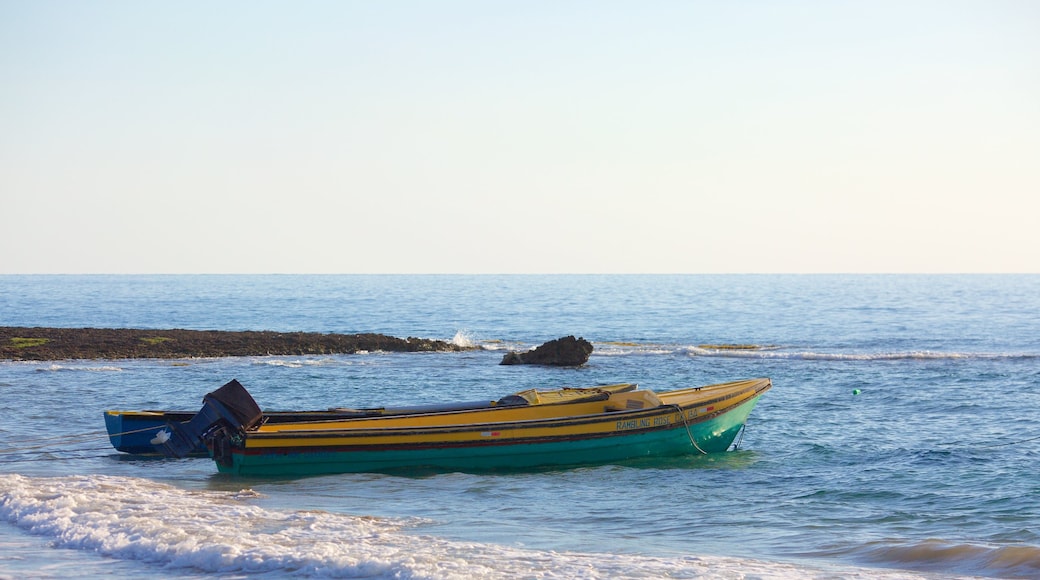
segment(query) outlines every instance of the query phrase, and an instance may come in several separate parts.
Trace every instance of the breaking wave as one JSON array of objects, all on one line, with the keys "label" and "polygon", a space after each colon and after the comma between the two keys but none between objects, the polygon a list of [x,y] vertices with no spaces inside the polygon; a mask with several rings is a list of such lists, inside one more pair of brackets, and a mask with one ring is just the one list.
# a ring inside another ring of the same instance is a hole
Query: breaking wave
[{"label": "breaking wave", "polygon": [[207,573],[258,575],[387,578],[481,579],[527,577],[550,578],[754,578],[771,579],[818,578],[920,578],[910,573],[851,568],[816,568],[735,558],[691,556],[657,557],[627,554],[569,553],[446,540],[412,533],[423,521],[417,518],[382,518],[341,514],[315,510],[267,509],[261,506],[263,496],[249,489],[233,492],[186,490],[138,478],[93,475],[44,478],[0,474],[0,518],[32,534],[48,538],[54,547],[86,551],[103,557],[142,562],[150,566]]},{"label": "breaking wave", "polygon": [[1018,353],[972,353],[925,351],[905,351],[861,353],[800,351],[788,351],[778,347],[773,347],[758,349],[715,349],[690,346],[685,348],[686,353],[693,356],[733,358],[809,360],[858,361],[930,360],[985,359],[1028,359],[1040,357],[1036,354]]},{"label": "breaking wave", "polygon": [[470,332],[466,330],[458,330],[451,340],[449,342],[457,347],[468,348],[475,346],[474,340]]},{"label": "breaking wave", "polygon": [[878,360],[906,360],[910,359],[925,360],[977,358],[986,355],[961,353],[949,353],[930,351],[855,353],[802,351],[786,351],[774,346],[768,349],[716,349],[691,346],[685,348],[688,355],[695,356],[729,358],[825,360],[873,361]]},{"label": "breaking wave", "polygon": [[645,343],[597,342],[594,346],[593,356],[624,356],[679,355],[700,357],[759,359],[842,361],[883,361],[916,360],[984,360],[1034,359],[1040,358],[1040,353],[994,353],[946,352],[922,350],[917,351],[867,352],[830,352],[822,350],[808,350],[772,345],[674,345]]},{"label": "breaking wave", "polygon": [[295,368],[336,365],[344,363],[336,359],[327,357],[325,358],[292,358],[288,359],[275,357],[273,358],[259,358],[252,361],[254,365],[278,367]]},{"label": "breaking wave", "polygon": [[50,365],[36,368],[36,372],[72,372],[76,371],[85,372],[122,372],[123,368],[112,365],[102,365],[62,364],[52,363]]},{"label": "breaking wave", "polygon": [[869,543],[855,550],[855,554],[870,562],[932,571],[958,570],[965,574],[974,574],[1005,577],[1032,578],[1040,577],[1040,547],[1025,545],[1010,545],[992,546],[944,541],[939,539],[929,539],[917,542],[909,542],[894,540],[882,540]]}]

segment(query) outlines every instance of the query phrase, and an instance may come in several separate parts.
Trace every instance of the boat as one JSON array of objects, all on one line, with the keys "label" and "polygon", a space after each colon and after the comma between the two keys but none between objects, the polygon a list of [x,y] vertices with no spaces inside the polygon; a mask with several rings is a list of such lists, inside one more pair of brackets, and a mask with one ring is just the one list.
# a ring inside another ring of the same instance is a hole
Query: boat
[{"label": "boat", "polygon": [[[153,454],[159,452],[151,441],[171,422],[185,422],[194,417],[195,413],[187,411],[165,411],[153,410],[131,411],[105,410],[103,414],[110,443],[118,451],[130,454]],[[205,453],[205,446],[201,441],[190,454]]]},{"label": "boat", "polygon": [[235,379],[204,397],[203,407],[190,421],[170,424],[156,436],[159,449],[168,457],[184,457],[202,440],[220,473],[253,476],[296,476],[335,473],[417,470],[476,472],[605,464],[640,458],[716,453],[728,451],[761,395],[773,386],[767,377],[655,393],[628,383],[576,389],[528,390],[503,398],[484,408],[453,409],[329,420],[268,423],[251,395]]},{"label": "boat", "polygon": [[[117,451],[137,455],[151,455],[160,453],[158,436],[168,425],[187,422],[195,417],[196,412],[183,410],[105,410],[103,414],[110,443]],[[481,400],[466,402],[440,403],[398,407],[356,408],[333,407],[326,410],[288,411],[278,411],[264,412],[261,422],[267,424],[328,421],[356,418],[492,408],[509,400],[507,397],[496,401]],[[580,389],[562,389],[549,396],[543,391],[541,400],[558,402],[564,398],[582,395]],[[207,451],[204,443],[200,438],[188,455],[205,455]],[[620,384],[600,387],[599,390],[618,390],[635,388],[634,385]]]},{"label": "boat", "polygon": [[170,425],[156,436],[158,447],[167,456],[180,457],[190,452],[202,440],[220,472],[242,475],[308,475],[328,473],[383,471],[414,468],[439,470],[476,471],[610,463],[639,457],[668,456],[727,451],[759,398],[771,385],[770,379],[755,379],[659,393],[624,384],[611,387],[520,392],[483,408],[461,408],[413,413],[401,413],[328,421],[267,423],[252,397],[236,380],[205,396],[203,408],[188,422]]}]

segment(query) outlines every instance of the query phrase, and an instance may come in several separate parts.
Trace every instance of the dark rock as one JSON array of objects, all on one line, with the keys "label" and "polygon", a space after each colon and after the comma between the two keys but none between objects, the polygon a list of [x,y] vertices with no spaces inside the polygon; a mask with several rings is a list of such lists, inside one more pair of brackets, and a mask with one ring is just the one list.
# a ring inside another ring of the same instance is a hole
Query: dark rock
[{"label": "dark rock", "polygon": [[0,327],[0,359],[23,360],[157,358],[230,357],[238,356],[351,354],[363,351],[414,352],[471,350],[448,342],[410,337],[405,339],[379,334],[336,334],[297,332],[187,330],[181,329],[121,329]]},{"label": "dark rock", "polygon": [[582,366],[587,362],[593,350],[592,344],[583,338],[576,338],[572,335],[547,342],[532,350],[522,353],[511,351],[504,356],[500,365],[530,364],[554,366]]},{"label": "dark rock", "polygon": [[500,363],[502,365],[507,365],[526,364],[522,357],[521,354],[515,351],[510,351],[505,355]]}]

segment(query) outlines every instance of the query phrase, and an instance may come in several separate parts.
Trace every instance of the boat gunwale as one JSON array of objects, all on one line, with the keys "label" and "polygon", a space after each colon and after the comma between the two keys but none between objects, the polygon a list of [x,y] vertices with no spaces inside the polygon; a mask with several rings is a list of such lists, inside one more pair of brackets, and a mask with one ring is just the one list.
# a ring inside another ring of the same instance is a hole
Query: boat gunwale
[{"label": "boat gunwale", "polygon": [[[268,425],[268,430],[259,430],[261,426],[242,432],[244,440],[267,441],[281,439],[292,440],[376,437],[432,436],[481,431],[513,431],[523,429],[576,427],[603,422],[636,420],[676,413],[683,414],[679,421],[644,428],[625,430],[632,432],[644,432],[693,425],[707,421],[740,405],[747,400],[759,396],[772,387],[770,379],[754,379],[662,393],[658,396],[674,393],[686,394],[713,387],[733,386],[738,383],[750,383],[745,387],[711,399],[691,401],[687,403],[666,403],[650,408],[626,410],[622,409],[573,416],[527,419],[498,422],[464,423],[424,426],[398,426],[359,428],[333,427],[322,429],[286,429],[286,427],[303,423]],[[742,397],[741,401],[713,411],[691,417],[685,415],[691,409],[715,405],[737,397]],[[263,449],[275,449],[280,446],[264,445]],[[444,415],[458,412],[432,413],[430,415]],[[616,436],[616,432],[603,432],[608,436]],[[554,403],[550,405],[574,404],[570,403]]]},{"label": "boat gunwale", "polygon": [[697,424],[711,421],[736,410],[746,404],[757,402],[763,391],[759,391],[735,404],[698,417],[694,420],[672,422],[621,431],[592,431],[576,433],[521,437],[517,438],[502,437],[449,441],[433,439],[425,441],[394,443],[356,444],[337,444],[306,446],[278,445],[256,447],[234,446],[231,453],[242,456],[259,457],[277,455],[344,454],[342,453],[412,451],[502,447],[587,441],[603,439],[635,437],[653,433],[688,428]]}]

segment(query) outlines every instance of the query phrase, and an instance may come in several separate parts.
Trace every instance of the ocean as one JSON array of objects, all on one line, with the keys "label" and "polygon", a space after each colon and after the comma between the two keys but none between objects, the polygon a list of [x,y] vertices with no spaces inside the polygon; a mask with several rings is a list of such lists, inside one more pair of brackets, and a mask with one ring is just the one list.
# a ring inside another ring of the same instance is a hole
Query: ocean
[{"label": "ocean", "polygon": [[[0,361],[0,578],[465,578],[693,578],[714,579],[1040,577],[1040,275],[59,275],[0,275],[0,326],[167,328],[381,333],[439,339],[484,347],[478,351],[158,360]],[[493,398],[520,390],[626,382],[662,390],[768,376],[775,386],[761,398],[734,450],[720,454],[536,472],[355,474],[273,479],[221,476],[208,458],[172,460],[118,454],[104,436],[104,409],[199,409],[203,396],[234,377],[268,410],[415,404]],[[588,364],[579,369],[498,365],[503,355],[567,335],[582,336],[595,346]],[[755,350],[717,349],[717,345],[757,345]]]}]

